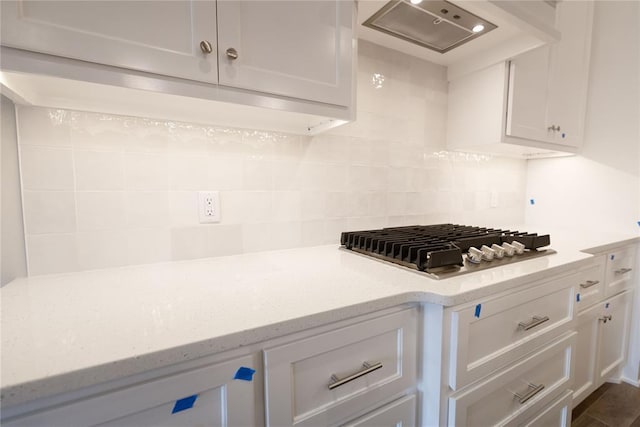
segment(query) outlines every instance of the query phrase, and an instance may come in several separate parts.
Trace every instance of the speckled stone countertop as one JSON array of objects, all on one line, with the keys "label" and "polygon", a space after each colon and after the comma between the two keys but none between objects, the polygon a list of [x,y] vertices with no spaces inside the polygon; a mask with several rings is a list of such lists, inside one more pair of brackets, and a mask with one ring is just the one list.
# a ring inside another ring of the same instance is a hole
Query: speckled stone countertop
[{"label": "speckled stone countertop", "polygon": [[438,281],[411,270],[340,249],[336,245],[249,254],[216,258],[17,279],[1,288],[1,375],[2,405],[6,407],[108,381],[255,343],[291,333],[410,302],[423,302],[451,306],[487,296],[578,268],[592,257],[582,250],[603,251],[616,246],[640,241],[637,236],[604,236],[579,244],[572,240],[552,242],[555,254]]}]

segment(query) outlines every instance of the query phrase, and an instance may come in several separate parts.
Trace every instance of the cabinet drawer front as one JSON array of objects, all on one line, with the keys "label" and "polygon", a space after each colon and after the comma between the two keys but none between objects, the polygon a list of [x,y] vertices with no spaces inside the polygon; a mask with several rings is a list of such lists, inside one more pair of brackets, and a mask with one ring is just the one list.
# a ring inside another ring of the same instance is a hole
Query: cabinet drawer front
[{"label": "cabinet drawer front", "polygon": [[572,390],[569,390],[542,410],[528,411],[523,418],[528,418],[528,421],[509,424],[520,427],[533,427],[537,426],[554,427],[567,427],[571,425]]},{"label": "cabinet drawer front", "polygon": [[410,309],[339,329],[264,351],[267,398],[267,424],[271,426],[333,424],[371,406],[376,401],[391,397],[416,384],[416,339],[417,309]]},{"label": "cabinet drawer front", "polygon": [[449,426],[464,425],[473,426],[508,425],[536,404],[545,405],[560,394],[567,390],[572,381],[571,364],[576,333],[570,333],[498,374],[462,393],[449,399]]},{"label": "cabinet drawer front", "polygon": [[410,395],[397,400],[352,422],[346,424],[342,427],[357,427],[380,426],[394,426],[411,427],[416,425],[416,399],[415,395]]},{"label": "cabinet drawer front", "polygon": [[581,311],[593,305],[604,297],[605,283],[605,256],[600,256],[596,258],[597,264],[577,274],[574,284],[578,311]]},{"label": "cabinet drawer front", "polygon": [[25,426],[63,426],[67,427],[84,426],[150,426],[181,426],[196,425],[219,426],[250,426],[262,421],[255,404],[262,384],[258,377],[255,381],[244,381],[234,380],[234,375],[240,367],[250,367],[255,370],[259,369],[259,358],[256,354],[177,374],[168,376],[115,391],[11,420],[3,420],[1,425],[10,427]]},{"label": "cabinet drawer front", "polygon": [[575,280],[575,274],[563,279],[558,279],[525,291],[495,299],[452,312],[451,323],[451,362],[449,368],[449,386],[456,390],[491,373],[497,369],[514,361],[570,328],[573,317],[573,290],[572,285]]},{"label": "cabinet drawer front", "polygon": [[606,297],[611,296],[631,287],[635,264],[635,247],[629,247],[624,249],[607,254],[607,277],[605,293]]}]

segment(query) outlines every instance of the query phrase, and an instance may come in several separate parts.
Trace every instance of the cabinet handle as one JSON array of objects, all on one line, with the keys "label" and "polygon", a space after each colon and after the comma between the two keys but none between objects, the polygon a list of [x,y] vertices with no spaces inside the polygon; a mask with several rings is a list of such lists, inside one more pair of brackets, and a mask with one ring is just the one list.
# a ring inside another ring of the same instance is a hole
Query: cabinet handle
[{"label": "cabinet handle", "polygon": [[625,274],[633,270],[631,269],[633,268],[620,268],[622,269],[615,270],[614,274],[619,275]]},{"label": "cabinet handle", "polygon": [[236,60],[238,57],[239,56],[237,50],[234,48],[228,48],[226,51],[226,56],[232,60]]},{"label": "cabinet handle", "polygon": [[551,319],[547,316],[542,317],[538,316],[533,316],[532,320],[529,323],[521,322],[518,323],[518,329],[527,331]]},{"label": "cabinet handle", "polygon": [[519,393],[514,393],[514,394],[518,399],[520,404],[524,404],[525,403],[545,388],[546,387],[542,384],[536,385],[529,383],[528,385],[529,391],[523,395]]},{"label": "cabinet handle", "polygon": [[607,323],[607,321],[612,321],[612,315],[606,315],[604,316],[599,318],[598,320],[604,323]]},{"label": "cabinet handle", "polygon": [[344,378],[339,379],[335,374],[331,376],[331,380],[328,386],[329,390],[332,390],[336,388],[354,380],[370,373],[383,367],[382,362],[371,364],[365,361],[362,366],[363,369]]},{"label": "cabinet handle", "polygon": [[200,47],[202,52],[206,54],[208,54],[212,53],[213,49],[211,44],[209,41],[205,40],[204,40],[200,42]]},{"label": "cabinet handle", "polygon": [[581,283],[580,286],[582,288],[588,288],[596,285],[600,283],[598,280],[587,280],[586,283]]}]

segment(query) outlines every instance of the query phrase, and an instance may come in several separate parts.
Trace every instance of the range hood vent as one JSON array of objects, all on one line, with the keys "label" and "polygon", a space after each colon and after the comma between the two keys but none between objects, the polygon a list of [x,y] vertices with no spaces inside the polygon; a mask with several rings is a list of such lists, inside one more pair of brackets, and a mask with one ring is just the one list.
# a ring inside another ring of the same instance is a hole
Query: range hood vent
[{"label": "range hood vent", "polygon": [[425,0],[417,4],[404,0],[392,0],[363,23],[363,25],[418,45],[438,52],[444,53],[493,30],[497,26],[447,1]]}]

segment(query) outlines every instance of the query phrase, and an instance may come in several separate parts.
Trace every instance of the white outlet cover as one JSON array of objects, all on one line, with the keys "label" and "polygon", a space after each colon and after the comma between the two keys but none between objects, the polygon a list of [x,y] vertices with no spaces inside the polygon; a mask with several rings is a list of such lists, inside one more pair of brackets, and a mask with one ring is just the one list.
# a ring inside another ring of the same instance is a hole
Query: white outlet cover
[{"label": "white outlet cover", "polygon": [[198,191],[198,215],[200,223],[215,223],[220,222],[221,215],[220,208],[220,199],[218,191]]}]

